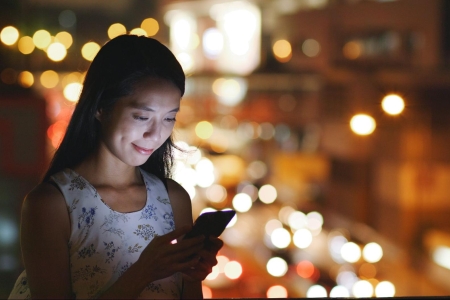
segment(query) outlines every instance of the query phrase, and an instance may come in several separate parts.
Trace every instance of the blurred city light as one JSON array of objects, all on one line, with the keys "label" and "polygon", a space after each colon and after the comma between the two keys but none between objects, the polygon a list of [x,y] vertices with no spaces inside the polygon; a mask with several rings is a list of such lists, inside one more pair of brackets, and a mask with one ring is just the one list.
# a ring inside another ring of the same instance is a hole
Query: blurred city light
[{"label": "blurred city light", "polygon": [[115,23],[111,25],[110,25],[107,32],[109,38],[112,39],[120,35],[125,34],[126,34],[127,31],[125,26],[123,24],[119,23]]},{"label": "blurred city light", "polygon": [[9,46],[14,45],[17,41],[19,37],[19,32],[16,27],[11,26],[7,26],[3,28],[0,33],[0,39],[4,44]]},{"label": "blurred city light", "polygon": [[363,280],[359,280],[353,285],[352,292],[354,296],[354,297],[359,298],[368,297],[372,297],[374,292],[373,286],[372,285],[369,281]]},{"label": "blurred city light", "polygon": [[142,21],[141,26],[142,29],[145,30],[146,34],[151,37],[157,34],[159,30],[159,25],[158,21],[153,18],[147,18]]},{"label": "blurred city light", "polygon": [[85,44],[84,44],[81,50],[82,57],[88,61],[92,61],[100,49],[100,45],[94,42],[89,42]]},{"label": "blurred city light", "polygon": [[363,258],[368,262],[373,263],[377,262],[381,259],[383,255],[383,251],[380,245],[376,243],[372,242],[373,243],[369,243],[364,246],[362,254],[363,254]]},{"label": "blurred city light", "polygon": [[48,58],[52,60],[57,62],[62,60],[66,57],[67,53],[66,48],[63,44],[58,42],[54,42],[49,45],[47,49],[47,54]]},{"label": "blurred city light", "polygon": [[40,77],[40,84],[46,88],[55,88],[59,81],[59,77],[58,73],[52,70],[47,70],[42,73]]},{"label": "blurred city light", "polygon": [[319,285],[313,285],[307,290],[306,297],[309,298],[318,298],[327,297],[327,292],[325,288],[323,286]]},{"label": "blurred city light", "polygon": [[314,39],[308,39],[304,41],[302,45],[302,50],[305,55],[309,57],[315,57],[319,55],[321,49],[320,46],[319,42]]},{"label": "blurred city light", "polygon": [[43,29],[36,31],[33,35],[33,41],[35,45],[38,49],[42,49],[42,50],[48,47],[48,46],[51,42],[51,36],[49,32]]},{"label": "blurred city light", "polygon": [[276,200],[277,196],[277,192],[276,188],[269,184],[265,184],[267,185],[263,185],[259,190],[258,194],[260,201],[266,204],[270,204],[274,202]]},{"label": "blurred city light", "polygon": [[273,46],[273,52],[275,56],[276,59],[281,62],[287,62],[291,59],[292,55],[292,48],[290,43],[286,40],[282,39],[275,42]]},{"label": "blurred city light", "polygon": [[34,43],[32,38],[28,36],[24,36],[20,38],[18,42],[18,48],[21,53],[26,55],[31,53],[34,51],[35,47]]},{"label": "blurred city light", "polygon": [[360,135],[367,135],[372,134],[376,127],[376,123],[375,121],[371,116],[364,114],[358,114],[354,116],[353,116],[350,122],[350,126],[352,131],[357,134]]},{"label": "blurred city light", "polygon": [[74,83],[70,83],[65,86],[63,92],[64,97],[71,102],[77,102],[81,93],[82,88],[82,84],[77,82],[72,82]]},{"label": "blurred city light", "polygon": [[269,274],[275,277],[280,277],[284,276],[287,272],[288,270],[288,266],[287,262],[283,259],[279,257],[274,257],[268,260],[266,267]]},{"label": "blurred city light", "polygon": [[202,139],[206,139],[210,138],[213,133],[213,126],[210,122],[206,121],[202,121],[198,123],[197,124],[195,128],[195,132],[198,137]]},{"label": "blurred city light", "polygon": [[384,97],[382,101],[382,107],[385,112],[391,115],[397,115],[401,113],[404,109],[405,108],[405,104],[403,98],[396,94],[389,94]]},{"label": "blurred city light", "polygon": [[271,235],[271,241],[274,246],[280,249],[282,249],[288,247],[291,241],[291,236],[289,232],[286,229],[282,228],[276,228],[278,229],[274,229]]},{"label": "blurred city light", "polygon": [[378,283],[375,289],[375,295],[380,298],[383,297],[394,297],[396,292],[395,287],[391,282],[387,281],[383,281]]},{"label": "blurred city light", "polygon": [[239,212],[247,212],[252,206],[252,200],[249,195],[248,195],[244,193],[237,193],[233,198],[232,203],[235,210]]},{"label": "blurred city light", "polygon": [[341,250],[340,252],[343,259],[348,262],[353,263],[357,262],[361,257],[361,251],[360,247],[356,244],[352,242],[348,242],[343,245],[342,244]]},{"label": "blurred city light", "polygon": [[65,49],[69,49],[73,43],[73,38],[71,34],[65,31],[64,31],[57,33],[55,36],[55,41],[59,42],[64,45]]},{"label": "blurred city light", "polygon": [[266,293],[267,298],[287,298],[288,296],[288,292],[286,288],[280,285],[273,285],[275,286],[271,286],[267,291],[267,295]]},{"label": "blurred city light", "polygon": [[28,71],[23,71],[19,73],[18,78],[19,84],[23,87],[28,88],[34,85],[34,77],[32,73]]}]

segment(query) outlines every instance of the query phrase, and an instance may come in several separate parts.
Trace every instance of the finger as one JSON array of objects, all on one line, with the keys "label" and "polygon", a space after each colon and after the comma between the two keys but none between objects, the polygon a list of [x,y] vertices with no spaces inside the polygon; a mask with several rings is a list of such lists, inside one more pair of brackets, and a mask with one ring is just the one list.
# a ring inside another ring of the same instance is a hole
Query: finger
[{"label": "finger", "polygon": [[184,235],[188,232],[189,232],[192,227],[193,226],[187,225],[185,225],[170,232],[164,235],[160,236],[159,235],[159,240],[163,243],[169,243],[178,238]]}]

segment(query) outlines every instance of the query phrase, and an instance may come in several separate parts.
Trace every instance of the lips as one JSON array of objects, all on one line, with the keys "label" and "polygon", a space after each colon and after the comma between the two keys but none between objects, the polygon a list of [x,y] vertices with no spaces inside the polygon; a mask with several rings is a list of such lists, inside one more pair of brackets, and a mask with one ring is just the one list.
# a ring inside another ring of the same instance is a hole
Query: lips
[{"label": "lips", "polygon": [[145,148],[138,146],[134,144],[132,144],[136,151],[143,155],[150,155],[152,154],[154,150],[152,149]]}]

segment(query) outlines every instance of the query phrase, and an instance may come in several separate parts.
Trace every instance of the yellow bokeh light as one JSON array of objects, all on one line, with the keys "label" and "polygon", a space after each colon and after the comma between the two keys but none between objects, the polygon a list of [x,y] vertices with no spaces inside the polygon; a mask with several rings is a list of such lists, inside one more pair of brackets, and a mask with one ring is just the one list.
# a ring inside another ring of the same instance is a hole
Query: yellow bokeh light
[{"label": "yellow bokeh light", "polygon": [[34,77],[32,73],[28,71],[23,71],[19,74],[18,79],[18,81],[21,86],[27,88],[31,87],[34,83]]},{"label": "yellow bokeh light", "polygon": [[45,87],[46,88],[53,88],[58,84],[59,80],[59,74],[52,70],[47,70],[41,74],[40,79],[41,85]]},{"label": "yellow bokeh light", "polygon": [[63,89],[63,94],[66,99],[72,102],[77,102],[79,98],[82,88],[82,84],[77,82],[73,82],[65,86],[64,91]]},{"label": "yellow bokeh light", "polygon": [[120,35],[126,34],[127,32],[126,28],[123,24],[117,23],[113,23],[108,29],[107,33],[109,38],[112,39]]},{"label": "yellow bokeh light", "polygon": [[55,37],[55,41],[59,42],[64,45],[64,46],[67,50],[72,45],[73,41],[72,35],[69,33],[65,31],[64,31],[57,33]]},{"label": "yellow bokeh light", "polygon": [[88,42],[82,47],[81,52],[83,58],[89,61],[92,61],[100,49],[100,45],[94,42]]},{"label": "yellow bokeh light", "polygon": [[144,29],[140,28],[135,28],[130,31],[130,34],[140,36],[148,36],[147,32]]},{"label": "yellow bokeh light", "polygon": [[396,94],[389,94],[384,97],[382,101],[382,107],[385,112],[391,115],[397,115],[404,111],[405,105],[405,103],[402,97]]},{"label": "yellow bokeh light", "polygon": [[206,139],[210,138],[213,132],[213,127],[211,123],[207,121],[201,121],[196,125],[195,130],[197,136],[202,139]]},{"label": "yellow bokeh light", "polygon": [[24,36],[20,38],[18,42],[18,48],[21,53],[27,55],[25,54],[29,54],[33,52],[35,48],[35,46],[33,42],[33,39],[29,36]]},{"label": "yellow bokeh light", "polygon": [[281,62],[286,62],[290,60],[292,55],[292,48],[290,43],[286,40],[279,40],[274,43],[273,48],[273,52],[275,56],[276,59]]},{"label": "yellow bokeh light", "polygon": [[143,20],[141,24],[141,28],[145,30],[148,36],[152,36],[156,35],[159,30],[159,25],[158,21],[152,18],[148,18],[144,20]]},{"label": "yellow bokeh light", "polygon": [[358,58],[361,56],[363,49],[363,47],[361,43],[357,41],[350,41],[346,43],[343,48],[343,53],[346,58],[349,59],[353,60]]},{"label": "yellow bokeh light", "polygon": [[43,49],[47,48],[50,44],[52,40],[50,33],[47,31],[42,29],[35,32],[33,36],[33,41],[35,45],[38,49]]},{"label": "yellow bokeh light", "polygon": [[352,131],[357,134],[360,135],[367,135],[372,134],[376,127],[376,123],[375,121],[371,116],[364,114],[358,114],[354,116],[353,116],[350,122],[350,126]]},{"label": "yellow bokeh light", "polygon": [[51,44],[50,44],[48,48],[47,49],[47,54],[48,58],[52,60],[57,62],[62,60],[66,57],[67,53],[66,47],[61,43],[59,42],[55,42]]},{"label": "yellow bokeh light", "polygon": [[6,45],[10,46],[16,43],[19,37],[19,32],[15,27],[11,26],[6,26],[8,27],[4,27],[0,33],[0,40]]}]

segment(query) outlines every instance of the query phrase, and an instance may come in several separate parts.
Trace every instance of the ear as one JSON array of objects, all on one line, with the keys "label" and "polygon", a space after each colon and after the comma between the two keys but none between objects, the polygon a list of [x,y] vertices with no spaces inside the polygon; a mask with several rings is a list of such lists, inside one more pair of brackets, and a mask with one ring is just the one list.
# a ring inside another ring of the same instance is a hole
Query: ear
[{"label": "ear", "polygon": [[99,121],[101,121],[102,111],[102,109],[99,109],[95,114],[95,118]]}]

